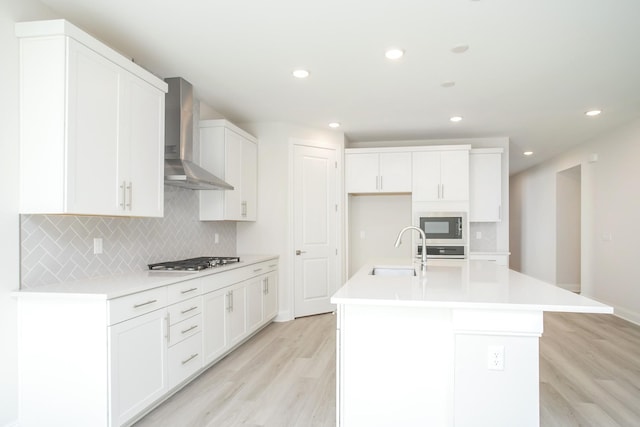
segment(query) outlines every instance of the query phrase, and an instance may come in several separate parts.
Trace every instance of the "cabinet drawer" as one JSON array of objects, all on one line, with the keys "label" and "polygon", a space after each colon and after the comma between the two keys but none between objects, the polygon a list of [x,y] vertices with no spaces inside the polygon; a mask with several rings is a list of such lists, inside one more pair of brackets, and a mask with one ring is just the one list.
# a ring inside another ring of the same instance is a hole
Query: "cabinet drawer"
[{"label": "cabinet drawer", "polygon": [[273,259],[245,267],[248,275],[248,278],[253,277],[273,271],[277,269],[278,265],[278,259]]},{"label": "cabinet drawer", "polygon": [[197,333],[168,350],[168,366],[169,388],[174,387],[198,371],[202,366],[202,333]]},{"label": "cabinet drawer", "polygon": [[202,294],[202,279],[196,279],[178,283],[168,286],[168,304],[173,304],[198,295]]},{"label": "cabinet drawer", "polygon": [[157,309],[167,306],[167,291],[166,286],[137,293],[108,301],[109,326],[137,316],[148,313]]},{"label": "cabinet drawer", "polygon": [[170,326],[169,339],[169,347],[173,346],[190,337],[200,332],[202,328],[202,318],[201,314],[197,315],[183,321]]},{"label": "cabinet drawer", "polygon": [[168,307],[169,316],[171,325],[177,324],[177,323],[201,313],[202,311],[202,297],[199,296],[182,302],[172,305]]}]

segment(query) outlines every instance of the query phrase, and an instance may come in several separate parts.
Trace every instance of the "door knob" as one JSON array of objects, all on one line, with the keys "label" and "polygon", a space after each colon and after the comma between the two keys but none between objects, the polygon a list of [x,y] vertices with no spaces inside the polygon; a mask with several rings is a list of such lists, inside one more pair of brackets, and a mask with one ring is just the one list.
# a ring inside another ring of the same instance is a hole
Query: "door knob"
[{"label": "door knob", "polygon": [[306,251],[296,250],[296,255],[300,255],[304,253],[306,253]]}]

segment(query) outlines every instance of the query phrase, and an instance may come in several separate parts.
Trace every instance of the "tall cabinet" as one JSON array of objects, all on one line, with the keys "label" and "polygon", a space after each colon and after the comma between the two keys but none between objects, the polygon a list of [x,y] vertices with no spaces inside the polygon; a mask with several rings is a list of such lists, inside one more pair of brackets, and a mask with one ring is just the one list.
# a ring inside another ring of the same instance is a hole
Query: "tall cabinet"
[{"label": "tall cabinet", "polygon": [[502,149],[496,148],[490,149],[476,149],[472,150],[469,158],[470,184],[471,188],[470,199],[470,207],[469,222],[499,222],[502,218]]},{"label": "tall cabinet", "polygon": [[226,120],[202,120],[200,124],[200,165],[233,186],[234,190],[216,191],[199,191],[200,203],[200,220],[220,220],[255,221],[257,213],[257,139]]},{"label": "tall cabinet", "polygon": [[164,108],[166,83],[64,20],[16,23],[15,30],[20,42],[20,213],[29,213],[159,217],[163,216]]}]

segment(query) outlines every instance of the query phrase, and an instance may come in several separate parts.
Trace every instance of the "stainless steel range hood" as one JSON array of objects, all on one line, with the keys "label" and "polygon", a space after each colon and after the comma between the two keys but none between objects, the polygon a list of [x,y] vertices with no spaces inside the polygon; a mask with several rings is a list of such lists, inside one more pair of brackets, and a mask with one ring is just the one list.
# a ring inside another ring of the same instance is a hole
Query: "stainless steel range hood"
[{"label": "stainless steel range hood", "polygon": [[193,162],[193,88],[189,82],[179,77],[164,79],[169,88],[165,100],[165,184],[196,190],[232,190],[235,188]]}]

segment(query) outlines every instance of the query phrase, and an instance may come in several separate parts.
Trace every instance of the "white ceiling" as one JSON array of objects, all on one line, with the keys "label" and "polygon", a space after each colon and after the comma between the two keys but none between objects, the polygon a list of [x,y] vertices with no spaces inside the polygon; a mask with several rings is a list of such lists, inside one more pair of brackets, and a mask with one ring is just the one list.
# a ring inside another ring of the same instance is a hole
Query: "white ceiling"
[{"label": "white ceiling", "polygon": [[[199,98],[233,122],[281,121],[323,128],[331,121],[338,121],[348,141],[400,140],[508,136],[511,141],[510,168],[513,174],[640,116],[640,0],[185,0],[40,0],[62,16],[162,77],[181,76],[192,82]],[[405,58],[393,63],[386,59],[383,52],[392,45],[406,50]],[[290,72],[300,66],[312,72],[307,80],[294,79]],[[585,118],[584,112],[595,107],[604,111],[597,118]],[[459,55],[450,51],[456,45],[469,45],[468,51]],[[453,114],[465,117],[461,123],[448,122]],[[536,152],[529,159],[521,155],[524,149]],[[456,86],[444,88],[441,83],[454,80]]]}]

